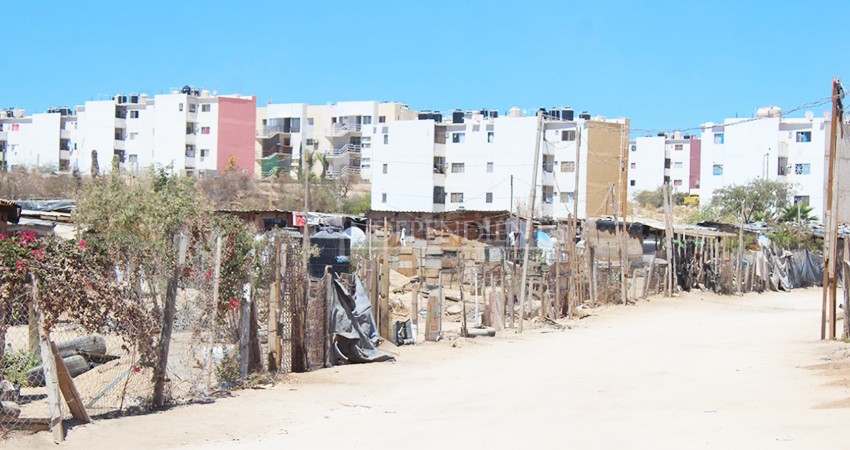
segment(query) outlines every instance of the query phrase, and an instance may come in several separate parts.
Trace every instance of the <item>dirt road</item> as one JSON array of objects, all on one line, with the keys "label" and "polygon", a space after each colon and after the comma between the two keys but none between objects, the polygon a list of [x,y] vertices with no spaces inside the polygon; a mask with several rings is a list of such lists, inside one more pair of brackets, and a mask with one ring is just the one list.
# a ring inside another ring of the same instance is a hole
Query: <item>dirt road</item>
[{"label": "dirt road", "polygon": [[[698,292],[677,298],[642,301],[635,306],[603,308],[566,331],[537,330],[518,336],[507,332],[497,338],[399,348],[399,362],[337,368],[291,377],[270,390],[249,390],[211,405],[180,407],[156,414],[103,421],[71,430],[62,448],[260,448],[612,448],[849,448],[847,427],[850,422],[850,345],[817,342],[820,290],[806,291],[724,298]],[[47,433],[7,441],[6,446],[54,448]]]}]

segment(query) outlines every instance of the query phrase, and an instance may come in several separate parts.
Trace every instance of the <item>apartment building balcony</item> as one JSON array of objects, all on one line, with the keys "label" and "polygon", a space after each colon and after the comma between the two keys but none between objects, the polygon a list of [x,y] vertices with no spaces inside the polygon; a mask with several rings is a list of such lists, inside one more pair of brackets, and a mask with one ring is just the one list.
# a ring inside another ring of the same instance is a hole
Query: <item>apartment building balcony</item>
[{"label": "apartment building balcony", "polygon": [[353,155],[359,156],[363,147],[359,144],[346,144],[340,148],[332,149],[326,153],[326,158],[333,159],[350,156]]},{"label": "apartment building balcony", "polygon": [[70,139],[71,137],[71,130],[69,129],[60,129],[60,139]]},{"label": "apartment building balcony", "polygon": [[555,182],[555,177],[553,172],[552,171],[548,171],[544,169],[542,173],[541,180],[541,184],[547,186],[554,186]]},{"label": "apartment building balcony", "polygon": [[117,117],[115,119],[115,128],[118,129],[122,129],[126,128],[126,119]]},{"label": "apartment building balcony", "polygon": [[5,131],[0,131],[0,141],[6,141],[7,139],[7,132]]},{"label": "apartment building balcony", "polygon": [[117,150],[125,150],[126,148],[126,144],[124,140],[120,140],[116,139],[114,142],[114,149]]},{"label": "apartment building balcony", "polygon": [[341,137],[349,134],[356,133],[361,133],[362,124],[338,123],[334,123],[330,128],[326,129],[326,136],[331,137]]},{"label": "apartment building balcony", "polygon": [[60,156],[58,167],[58,171],[60,172],[67,173],[71,171],[70,159],[68,158],[64,158],[64,159]]},{"label": "apartment building balcony", "polygon": [[257,140],[261,140],[273,138],[277,136],[282,134],[287,135],[291,134],[291,128],[282,124],[278,124],[274,125],[264,126],[262,128],[256,131],[256,136]]},{"label": "apartment building balcony", "polygon": [[191,133],[186,135],[186,145],[196,145],[197,143],[197,136],[195,133]]},{"label": "apartment building balcony", "polygon": [[69,150],[60,150],[59,153],[59,159],[62,160],[70,160],[71,155]]},{"label": "apartment building balcony", "polygon": [[356,167],[347,165],[340,167],[330,167],[326,173],[326,179],[337,179],[349,174],[358,175],[360,174],[360,167]]},{"label": "apartment building balcony", "polygon": [[554,202],[552,198],[548,200],[544,198],[541,204],[541,215],[544,217],[552,217],[554,213]]}]

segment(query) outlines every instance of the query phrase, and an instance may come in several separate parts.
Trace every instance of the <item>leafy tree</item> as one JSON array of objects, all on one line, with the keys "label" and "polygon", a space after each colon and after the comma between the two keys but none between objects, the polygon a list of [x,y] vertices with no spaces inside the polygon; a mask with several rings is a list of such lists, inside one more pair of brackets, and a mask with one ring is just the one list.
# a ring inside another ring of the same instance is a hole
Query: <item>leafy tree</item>
[{"label": "leafy tree", "polygon": [[[652,206],[656,208],[660,208],[663,207],[663,191],[661,185],[659,187],[653,190],[642,190],[635,193],[633,197],[638,204],[642,206]],[[674,205],[680,205],[684,203],[684,199],[688,196],[685,192],[673,191],[673,201]]]},{"label": "leafy tree", "polygon": [[743,217],[744,222],[749,223],[756,220],[773,221],[774,217],[788,204],[788,198],[792,193],[792,189],[788,184],[771,180],[755,179],[743,185],[732,185],[715,190],[712,200],[712,205],[721,217],[727,220],[732,220]]}]

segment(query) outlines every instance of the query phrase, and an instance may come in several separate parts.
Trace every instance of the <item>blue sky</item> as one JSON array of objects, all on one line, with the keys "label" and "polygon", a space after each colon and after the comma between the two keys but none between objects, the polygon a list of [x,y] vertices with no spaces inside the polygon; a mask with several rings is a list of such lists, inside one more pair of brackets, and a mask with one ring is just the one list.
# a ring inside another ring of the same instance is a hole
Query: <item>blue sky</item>
[{"label": "blue sky", "polygon": [[[785,109],[828,96],[832,77],[850,76],[845,18],[850,14],[850,1],[590,1],[281,1],[258,2],[108,1],[50,2],[7,0],[2,3],[3,43],[0,107],[21,107],[39,113],[51,106],[74,105],[124,92],[161,93],[187,84],[224,93],[257,94],[259,104],[292,102],[323,103],[344,100],[397,100],[417,109],[461,109],[568,106],[608,117],[630,116],[633,128],[674,130],[734,116],[750,117],[758,106],[779,105]],[[812,108],[819,116],[828,106]]]}]

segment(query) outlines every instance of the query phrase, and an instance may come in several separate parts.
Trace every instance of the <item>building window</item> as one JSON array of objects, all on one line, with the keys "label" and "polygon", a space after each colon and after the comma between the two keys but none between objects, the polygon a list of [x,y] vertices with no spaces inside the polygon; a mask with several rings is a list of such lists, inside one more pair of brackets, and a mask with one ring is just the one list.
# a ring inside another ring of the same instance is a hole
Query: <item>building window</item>
[{"label": "building window", "polygon": [[366,125],[372,124],[372,116],[363,116],[363,124]]},{"label": "building window", "polygon": [[187,157],[194,158],[195,156],[195,149],[193,146],[189,145],[187,145],[185,151],[185,156]]},{"label": "building window", "polygon": [[211,105],[209,104],[202,104],[201,107],[201,112],[210,112],[211,110]]},{"label": "building window", "polygon": [[190,104],[189,107],[189,112],[191,113],[195,113],[197,109],[197,108],[195,104]]},{"label": "building window", "polygon": [[128,135],[128,140],[136,140],[138,137],[139,132],[130,132]]},{"label": "building window", "polygon": [[455,132],[457,133],[452,133],[452,143],[461,143],[465,142],[465,133],[459,132]]},{"label": "building window", "polygon": [[714,164],[713,167],[713,175],[717,176],[722,175],[723,175],[723,165],[721,164]]},{"label": "building window", "polygon": [[562,130],[561,133],[561,140],[564,141],[575,141],[576,135],[576,131],[574,130]]},{"label": "building window", "polygon": [[489,143],[493,143],[495,134],[493,131],[489,131],[487,134],[487,142]]},{"label": "building window", "polygon": [[202,127],[201,130],[201,134],[210,134],[210,127]]},{"label": "building window", "polygon": [[387,195],[386,193],[382,193],[382,203],[387,203]]},{"label": "building window", "polygon": [[631,169],[636,169],[636,164],[637,163],[633,162],[629,164]]},{"label": "building window", "polygon": [[575,172],[575,162],[573,161],[562,161],[560,165],[561,167],[561,172]]},{"label": "building window", "polygon": [[486,167],[487,174],[488,173],[493,173],[494,165],[494,163],[492,162],[487,162]]},{"label": "building window", "polygon": [[138,119],[139,117],[139,111],[137,110],[130,110],[129,113],[128,117],[132,119]]},{"label": "building window", "polygon": [[715,144],[724,144],[725,140],[724,135],[724,133],[714,133],[713,138],[714,145]]},{"label": "building window", "polygon": [[209,156],[209,149],[201,149],[200,152],[200,160],[203,161],[204,161],[205,157]]},{"label": "building window", "polygon": [[441,186],[434,186],[433,191],[433,203],[438,204],[445,204],[445,196],[446,198],[445,188]]},{"label": "building window", "polygon": [[808,163],[803,163],[799,164],[795,164],[795,174],[798,175],[806,175],[810,174],[810,164]]},{"label": "building window", "polygon": [[183,103],[179,103],[179,111],[183,111],[184,109],[184,105]]},{"label": "building window", "polygon": [[310,146],[314,146],[314,139],[310,138],[307,138],[305,141],[305,145]]},{"label": "building window", "polygon": [[388,134],[384,134],[383,137],[383,144],[388,145]]},{"label": "building window", "polygon": [[787,175],[788,165],[788,158],[786,157],[778,157],[777,166],[777,175],[781,176],[785,176]]},{"label": "building window", "polygon": [[489,204],[489,203],[493,203],[493,193],[491,192],[487,192],[485,195],[485,202]]},{"label": "building window", "polygon": [[451,173],[464,173],[465,171],[465,163],[452,163],[451,166]]},{"label": "building window", "polygon": [[314,118],[310,117],[311,118],[307,118],[307,122],[308,126],[313,126],[314,124]]},{"label": "building window", "polygon": [[20,125],[18,124],[12,124],[11,127],[11,131],[15,132],[20,130]]},{"label": "building window", "polygon": [[683,167],[683,162],[674,162],[674,164],[673,168],[678,169],[682,169]]},{"label": "building window", "polygon": [[634,152],[637,150],[636,145],[632,144],[631,147],[631,151]]},{"label": "building window", "polygon": [[451,203],[463,203],[463,193],[451,193]]},{"label": "building window", "polygon": [[380,123],[386,123],[386,116],[379,116],[378,121]]},{"label": "building window", "polygon": [[636,180],[630,180],[630,186],[635,186],[636,184]]},{"label": "building window", "polygon": [[682,180],[680,179],[675,179],[673,183],[674,186],[682,186]]},{"label": "building window", "polygon": [[796,142],[800,143],[804,143],[811,142],[811,131],[798,131],[800,132],[796,132]]},{"label": "building window", "polygon": [[683,144],[675,144],[674,147],[674,151],[682,151],[683,149]]},{"label": "building window", "polygon": [[388,172],[388,163],[387,165],[386,163],[382,165],[382,172],[383,174],[387,174]]},{"label": "building window", "polygon": [[568,192],[560,192],[560,202],[563,203],[568,203],[573,201],[574,199],[574,193],[575,192],[572,191]]}]

